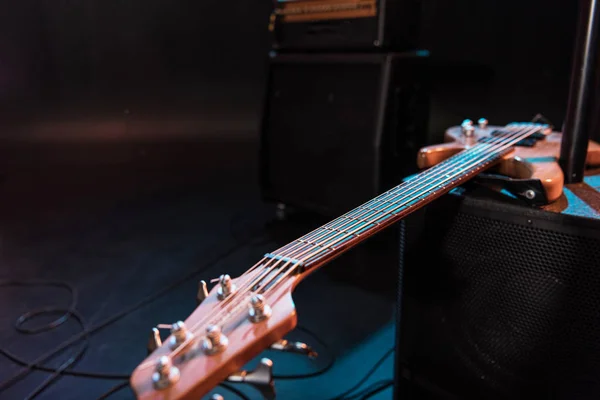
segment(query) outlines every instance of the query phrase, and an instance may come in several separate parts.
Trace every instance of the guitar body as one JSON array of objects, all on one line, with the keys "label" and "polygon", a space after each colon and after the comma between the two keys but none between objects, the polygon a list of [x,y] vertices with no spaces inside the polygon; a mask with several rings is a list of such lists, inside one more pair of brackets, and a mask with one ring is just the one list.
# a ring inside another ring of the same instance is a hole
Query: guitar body
[{"label": "guitar body", "polygon": [[[131,377],[131,385],[139,399],[197,400],[213,388],[294,328],[297,317],[292,295],[294,289],[304,278],[354,246],[473,178],[479,179],[485,171],[495,171],[486,178],[493,185],[510,187],[513,194],[527,199],[535,205],[556,201],[562,193],[564,178],[556,161],[560,148],[560,134],[548,131],[547,125],[526,123],[495,127],[475,128],[471,126],[451,127],[446,133],[446,143],[421,149],[417,163],[424,171],[384,193],[294,241],[266,255],[240,277],[234,279],[224,274],[209,292],[205,283],[201,283],[199,295],[200,305],[186,320],[173,323],[170,336],[163,343],[154,331],[156,345],[147,359],[136,368]],[[588,163],[600,163],[600,146],[590,142]],[[245,374],[235,374],[236,379]]]},{"label": "guitar body", "polygon": [[[515,146],[512,153],[506,155],[494,169],[498,174],[517,179],[538,180],[544,188],[547,203],[551,203],[559,199],[563,191],[564,177],[562,170],[558,162],[562,135],[558,132],[546,132],[544,138],[537,141],[532,147],[522,146]],[[484,128],[474,127],[473,137],[464,136],[462,127],[456,125],[445,132],[446,143],[426,147],[420,150],[417,161],[419,168],[428,168],[439,163],[451,156],[478,143],[483,138],[489,137],[492,132],[503,130],[501,126],[488,126]],[[585,163],[589,166],[600,166],[600,145],[590,140],[588,148],[588,155]]]}]

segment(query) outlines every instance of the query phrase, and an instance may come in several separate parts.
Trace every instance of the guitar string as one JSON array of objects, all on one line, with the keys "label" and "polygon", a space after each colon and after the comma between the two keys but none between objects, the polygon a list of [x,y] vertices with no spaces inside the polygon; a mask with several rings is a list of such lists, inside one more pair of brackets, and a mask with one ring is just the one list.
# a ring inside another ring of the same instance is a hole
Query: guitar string
[{"label": "guitar string", "polygon": [[[515,138],[514,132],[512,132],[513,136],[509,138],[504,143],[505,137],[501,135],[496,143],[492,139],[486,143],[481,144],[477,147],[468,149],[457,154],[431,168],[427,171],[420,173],[421,177],[429,175],[435,175],[441,173],[440,168],[435,168],[447,164],[451,164],[454,168],[454,163],[460,159],[462,161],[463,156],[483,155],[487,157],[495,151],[505,143],[514,142],[516,143],[532,133],[540,129],[543,125],[530,129],[531,132],[526,133],[523,137]],[[410,188],[413,183],[421,184],[423,181],[415,182],[416,180],[407,181],[407,185],[400,185],[388,191],[366,203],[365,206],[382,199],[380,197],[386,198],[393,194],[396,198],[400,193],[395,192],[399,189],[405,189],[405,193]],[[267,273],[261,274],[261,277],[256,281],[248,280],[252,283],[247,285],[248,279],[242,286],[248,288],[254,286],[272,272],[283,259],[278,259],[275,263],[269,267]],[[264,267],[275,260],[274,258],[270,258],[264,257],[264,258],[243,274],[240,278],[246,276],[267,260],[267,264],[262,267]],[[229,313],[233,310],[228,310],[221,308],[223,309],[217,311],[217,313],[206,317],[200,322],[194,325],[193,331],[206,320],[215,319],[223,311],[228,311]],[[354,209],[328,224],[333,224],[343,222],[338,220],[349,215],[352,215],[353,212],[359,212],[364,214],[365,209],[360,207]],[[302,263],[296,262],[292,268],[277,280],[276,285]],[[302,260],[306,260],[311,258],[325,250],[331,250],[328,246],[327,248],[322,248]],[[378,209],[369,209],[368,214],[382,212],[388,208],[389,206],[382,210]],[[185,341],[181,346],[170,353],[173,357],[179,352],[176,351],[185,347]],[[233,301],[234,297],[237,299],[242,293],[238,292],[234,293],[238,296],[230,296],[224,300],[227,300]],[[287,267],[292,262],[289,259],[284,265],[280,267],[280,271]],[[525,129],[519,126],[507,126],[508,130],[515,129]],[[314,233],[318,233],[320,229],[327,226],[325,225],[316,230],[304,236],[304,237],[309,236]],[[406,204],[401,204],[394,203],[392,204],[403,208]],[[268,284],[260,286],[257,292],[266,287]],[[305,244],[298,250],[306,249],[307,244]],[[310,246],[307,250],[314,249],[314,246]],[[511,143],[503,147],[505,148],[510,147]],[[334,237],[327,240],[330,241],[336,238],[335,234]],[[373,221],[375,221],[382,218],[379,217]],[[362,226],[358,231],[365,228]],[[269,289],[275,289],[275,286]],[[341,233],[343,232],[333,231],[336,232]],[[477,162],[473,164],[479,164]],[[447,167],[451,165],[446,165]]]},{"label": "guitar string", "polygon": [[[299,260],[295,265],[286,272],[267,290],[263,293],[266,295],[267,291],[272,290],[276,290],[278,284],[284,280],[288,276],[299,266],[304,266],[304,262],[311,259],[314,256],[310,255],[309,256]],[[513,141],[514,143],[505,146],[504,149],[508,148],[513,144],[523,139],[521,138]],[[393,210],[406,207],[406,204],[400,204]],[[257,289],[257,292],[260,292],[261,289],[267,287],[270,282],[262,286],[261,288]],[[530,135],[536,131],[528,132],[524,137]],[[488,160],[487,163],[490,163],[494,161],[493,157],[492,159]],[[497,157],[501,155],[501,152],[495,155]],[[475,163],[471,165],[475,165],[479,163]],[[415,204],[407,206],[410,207]],[[317,261],[318,259],[313,261]]]},{"label": "guitar string", "polygon": [[[264,272],[258,280],[252,281],[244,287],[238,288],[236,293],[238,297],[248,292],[253,287],[257,285],[263,279],[269,276],[278,267],[282,260],[281,257],[279,260],[275,261],[273,265],[268,264],[273,262],[274,258],[269,258],[269,262],[263,267],[266,267]],[[305,250],[304,252],[293,256],[296,258],[315,248],[315,246],[309,246],[304,243],[300,243],[300,248],[297,250]],[[409,185],[404,185],[404,187],[397,187],[394,189],[398,189],[398,188],[406,190],[410,189],[414,183],[417,183],[417,186],[424,182],[420,179],[419,182],[413,182]],[[391,190],[380,196],[390,197],[388,195],[392,195],[396,196],[403,193],[403,192],[398,193],[397,191]],[[263,287],[267,286],[271,281],[277,277],[277,274],[274,274],[271,279],[263,285]],[[209,316],[204,319],[217,319],[220,315],[218,314]],[[489,150],[490,146],[483,149],[478,149],[477,152],[480,153]],[[334,231],[334,237],[327,240],[329,241],[335,239],[337,235],[342,232]],[[287,267],[290,263],[289,259],[284,265],[280,267],[280,270]],[[199,325],[205,322],[204,321],[200,321],[191,328],[193,329],[197,328],[198,324]],[[225,307],[221,307],[221,312],[231,312]],[[497,143],[501,144],[504,139],[503,137],[500,137]],[[352,211],[364,212],[364,210],[357,209]],[[440,167],[433,173],[440,173]],[[472,158],[473,153],[478,154],[472,150],[470,155]],[[290,253],[283,255],[288,257],[292,254]],[[314,253],[306,259],[309,259],[312,255],[316,255],[318,253]],[[456,163],[457,159],[454,159],[453,162]],[[379,200],[376,197],[375,201]],[[264,259],[260,262],[264,262],[265,258]],[[370,224],[374,222],[369,222]],[[232,298],[233,296],[228,297]]]},{"label": "guitar string", "polygon": [[[315,232],[321,231],[321,238],[324,230],[329,230],[326,236],[331,236],[332,234],[339,233],[340,223],[342,226],[349,224],[348,220],[344,221],[343,218],[348,219],[347,215],[350,214],[350,215],[354,212],[365,213],[364,207],[372,202],[378,202],[379,198],[375,198],[361,207],[364,209],[353,210],[339,218],[317,229]],[[293,247],[289,249],[285,249],[286,245],[282,249],[287,250],[294,250],[298,245],[303,242],[299,242],[303,240],[307,244],[311,244],[314,248],[314,243],[307,243],[309,240],[313,242],[317,239],[309,233],[301,238],[291,243]],[[391,194],[397,195],[403,193],[397,193],[398,186],[379,196],[379,197],[383,196],[387,197]],[[278,263],[272,266],[271,267],[268,263],[263,266],[268,267],[269,271],[266,271],[264,275],[268,276],[272,270],[276,267]],[[286,256],[289,254],[283,254],[280,249],[274,252],[279,256]],[[366,221],[358,221],[367,223],[367,225],[371,224],[376,222],[364,220]],[[525,129],[519,125],[515,127],[509,127],[509,129],[515,128],[518,129]],[[406,185],[402,188],[406,189],[410,188],[410,185]],[[440,172],[440,168],[432,172]],[[257,264],[264,262],[265,258],[264,258]],[[526,126],[531,129],[531,124]],[[379,212],[381,210],[375,210],[375,212]],[[474,155],[472,151],[470,156]],[[345,226],[343,227],[346,229],[349,227]],[[351,227],[356,225],[356,221],[355,223]],[[269,260],[273,260],[273,258],[269,258]],[[255,286],[251,284],[247,286]],[[423,182],[421,179],[419,183]],[[352,218],[356,220],[355,216]],[[368,212],[369,215],[372,212]],[[303,245],[302,248],[306,248]],[[239,291],[242,288],[238,288]],[[430,169],[428,172],[432,171]],[[437,165],[441,165],[441,163]],[[330,237],[328,240],[332,238]]]},{"label": "guitar string", "polygon": [[[278,259],[264,257],[251,268],[238,278],[236,295],[240,295],[246,293],[254,286],[277,269],[282,261]],[[263,273],[259,279],[255,281],[247,279],[245,279],[241,286],[239,280],[252,272],[262,264]],[[233,296],[229,296],[223,300],[220,307],[222,311],[227,311],[226,307],[232,302],[238,299]],[[205,323],[207,319],[214,318],[218,316],[213,314],[207,316],[192,327],[190,329],[195,329],[199,325]],[[439,173],[440,169],[433,171],[430,169],[424,173],[424,175],[431,174],[435,172]],[[387,193],[397,195],[402,193],[388,193],[392,191],[388,191]],[[289,264],[285,264],[279,268],[283,268]],[[358,210],[358,212],[364,212],[364,210]],[[326,225],[320,228],[327,228],[327,225]],[[402,189],[408,189],[406,186]],[[278,249],[276,252],[281,253]],[[333,220],[330,224],[334,222]],[[437,165],[443,164],[441,163]],[[385,193],[381,195],[387,194]]]},{"label": "guitar string", "polygon": [[[333,228],[343,228],[348,229],[347,225],[349,224],[348,215],[355,219],[359,218],[363,218],[365,214],[368,214],[368,218],[370,218],[373,212],[380,212],[380,210],[369,210],[364,207],[374,203],[380,202],[378,198],[374,198],[368,202],[335,219],[328,224],[318,228],[295,241],[287,244],[281,248],[271,253],[280,255],[284,252],[291,250],[293,251],[295,246],[296,248],[299,240],[314,241],[331,235],[331,233],[324,232],[324,229]],[[392,192],[396,192],[399,187],[393,188],[379,196],[385,198],[390,194],[403,194],[401,193],[389,193]],[[374,222],[366,220],[358,222],[366,222],[370,224]],[[423,183],[423,180],[419,179],[419,183]],[[477,154],[472,152],[471,156]],[[429,169],[429,171],[433,170],[435,167]],[[358,211],[358,215],[354,214]],[[443,163],[437,164],[442,165]]]},{"label": "guitar string", "polygon": [[[246,286],[251,287],[256,286],[256,284],[260,282],[264,277],[268,276],[281,261],[281,259],[280,259],[272,266],[269,267],[265,273],[262,274],[261,278],[257,281],[252,282],[248,285]],[[275,278],[276,278],[278,274],[277,274],[273,276],[273,277],[270,281],[262,285],[257,292],[259,292],[261,287],[262,288],[267,287],[269,283]],[[493,152],[489,152],[490,148],[493,148],[493,146],[488,146],[488,147],[478,152],[482,153],[487,150],[489,155]],[[318,250],[318,251],[307,257],[303,259],[303,261],[309,259],[314,255],[319,253],[323,251],[324,250]],[[280,267],[280,271],[282,270],[290,264],[290,263],[289,259],[284,265]],[[314,246],[308,247],[308,249],[306,245],[300,248],[301,251],[302,249],[309,250],[314,249]],[[499,141],[494,144],[498,144],[502,145],[503,143],[504,138],[502,136]],[[220,311],[229,313],[234,310],[225,309],[227,308],[223,308]],[[219,315],[218,311],[216,315],[214,315],[214,314],[208,318],[216,319]],[[529,129],[533,132],[537,131],[540,128],[536,126],[535,128],[531,129]],[[514,139],[514,131],[513,134],[512,138],[508,138],[507,142],[511,141],[510,140],[510,139]],[[245,293],[240,293],[239,291],[235,293],[239,296]],[[520,139],[513,140],[516,142],[520,140],[522,140],[522,138],[518,138]],[[393,204],[395,205],[403,207],[405,205]],[[334,238],[327,239],[330,241],[334,239],[335,239],[335,235]],[[527,134],[522,136],[524,136],[524,137],[530,134],[528,131]],[[294,267],[295,267],[300,263],[295,263]],[[270,258],[269,261],[272,262],[273,258]],[[392,193],[397,195],[399,193]],[[306,252],[306,251],[302,253],[301,254],[307,253]],[[197,327],[198,323],[194,326]],[[529,128],[532,125],[528,125]],[[515,128],[519,128],[521,127],[517,127]],[[439,172],[441,171],[437,171],[435,172]],[[379,211],[381,210],[377,210],[375,211]],[[297,254],[296,257],[298,257]],[[393,191],[388,191],[391,192]],[[360,211],[362,210],[357,210]],[[340,233],[342,232],[337,232]]]},{"label": "guitar string", "polygon": [[[356,213],[363,218],[357,218],[354,214],[354,219],[350,219],[345,215],[331,222],[329,226],[331,227],[335,227],[335,229],[327,229],[327,226],[316,229],[316,236],[312,236],[309,233],[309,240],[301,238],[291,243],[295,243],[290,247],[283,246],[283,255],[280,249],[274,253],[281,257],[298,260],[298,258],[306,253],[305,249],[311,249],[317,247],[321,247],[325,250],[336,250],[330,247],[340,241],[334,240],[339,238],[341,233],[343,238],[347,238],[350,235],[354,235],[364,229],[368,229],[370,225],[380,225],[377,221],[383,218],[383,223],[390,215],[390,207],[394,207],[393,212],[399,207],[404,207],[406,204],[398,204],[396,201],[392,202],[386,200],[384,201],[392,205],[382,208],[368,208],[364,206],[360,206],[356,209],[352,211],[349,215]],[[382,198],[388,198],[392,195],[394,195],[394,200],[396,200],[399,194],[406,193],[409,188],[410,190],[411,185],[401,185],[400,189],[406,189],[398,193],[397,190],[392,190]],[[368,219],[374,217],[373,213],[380,213],[384,214],[374,219]],[[359,229],[349,232],[347,230],[358,225]],[[327,239],[324,242],[314,243],[317,239],[321,240],[325,237]],[[371,203],[377,203],[381,204],[381,199],[377,199]],[[303,259],[303,262],[309,260],[313,257],[310,256]],[[439,169],[436,173],[436,179],[439,179]],[[489,148],[482,152],[490,154],[493,152],[487,152]],[[419,184],[423,183],[423,179],[419,179]],[[345,229],[347,231],[340,231],[339,228]],[[368,215],[365,221],[363,215]],[[408,196],[404,196],[401,200],[408,197]],[[366,221],[366,225],[362,223]],[[409,195],[414,194],[414,193],[409,193]],[[299,250],[301,253],[297,253]],[[365,204],[370,204],[370,202]]]},{"label": "guitar string", "polygon": [[[494,144],[490,146],[488,141],[488,146],[480,146],[484,148],[479,149],[475,152],[471,151],[471,157],[474,153],[480,156],[482,154],[486,157],[490,155],[504,144],[512,141],[517,142],[523,138],[519,138],[515,139],[514,132],[512,137],[507,139],[501,137],[495,142],[490,142]],[[284,278],[292,272],[297,267],[305,261],[311,258],[316,254],[321,253],[325,250],[331,250],[331,248],[321,248],[312,253],[305,257],[299,262],[294,263],[294,266],[281,278]],[[250,287],[256,286],[257,282],[259,282],[271,273],[280,263],[282,259],[280,259],[272,266],[269,267],[265,273],[262,274],[258,281],[255,281],[245,286]],[[215,320],[224,312],[230,314],[235,310],[235,306],[233,310],[223,307],[216,313],[204,319],[210,319]],[[294,256],[297,258],[305,254],[311,250],[315,250],[314,246],[310,246],[303,245],[299,250],[304,250],[303,252]],[[279,274],[279,273],[273,276],[269,281],[265,283],[256,290],[256,292],[259,292],[270,284]],[[284,265],[280,267],[279,271],[283,271],[287,267],[290,265],[291,261],[289,259]],[[385,197],[389,197],[390,193],[396,196],[401,193],[398,193],[393,190],[389,191]],[[237,296],[229,296],[234,297],[238,300],[239,296],[245,293],[236,292]],[[393,204],[396,208],[405,206],[405,204],[397,204]],[[339,234],[333,237],[328,239],[329,242],[336,239]],[[194,325],[193,330],[199,325],[203,323],[203,321],[198,323]],[[412,185],[403,185],[406,186],[400,189],[407,189]],[[435,171],[439,177],[439,173],[442,172],[439,169]],[[529,129],[533,132],[539,129],[537,126],[535,129]],[[376,212],[381,212],[382,210],[378,209],[372,210]],[[351,233],[356,232],[364,228],[362,226],[357,230]],[[364,212],[364,210],[358,209],[354,211]],[[454,157],[454,162],[456,162],[459,157]],[[473,166],[479,163],[478,161],[472,163]],[[528,131],[525,135],[521,135],[524,137],[530,134]],[[222,320],[225,316],[221,317],[221,321]],[[417,183],[422,183],[422,180]],[[339,242],[339,237],[337,241]],[[271,258],[270,261],[274,259]],[[282,280],[280,278],[278,281]],[[381,217],[377,218],[380,219]]]}]

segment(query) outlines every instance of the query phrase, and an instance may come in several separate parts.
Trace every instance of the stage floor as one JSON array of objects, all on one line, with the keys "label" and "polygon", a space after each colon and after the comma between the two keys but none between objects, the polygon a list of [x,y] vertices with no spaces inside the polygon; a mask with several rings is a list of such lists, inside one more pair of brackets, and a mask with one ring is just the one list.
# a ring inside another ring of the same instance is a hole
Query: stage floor
[{"label": "stage floor", "polygon": [[[88,327],[95,327],[151,295],[157,297],[90,335],[86,354],[68,370],[127,376],[145,357],[147,336],[154,325],[183,319],[194,310],[198,279],[210,280],[224,273],[238,276],[265,253],[298,236],[313,222],[275,221],[273,205],[262,203],[258,188],[256,140],[236,138],[232,140],[206,140],[146,143],[76,143],[2,144],[0,158],[0,279],[5,285],[0,288],[0,346],[29,363],[82,330],[73,317],[56,329],[34,335],[21,334],[12,327],[20,315],[39,308],[67,308],[71,300],[68,290],[58,287],[21,287],[6,285],[7,281],[32,282],[48,281],[69,283],[78,293],[76,308]],[[320,371],[335,359],[331,368],[319,376],[301,379],[275,379],[279,399],[331,399],[349,389],[394,345],[394,291],[380,288],[375,284],[361,285],[357,279],[340,279],[340,271],[353,255],[336,260],[335,274],[322,269],[300,285],[294,295],[301,329],[290,334],[288,338],[305,341],[316,348],[320,356],[314,361],[301,356],[268,351],[260,356],[273,359],[275,375],[301,375]],[[99,379],[61,375],[35,398],[40,399],[94,399],[125,380]],[[25,399],[53,374],[33,370],[0,391],[0,399]],[[393,355],[386,359],[361,388],[392,377]],[[0,382],[23,371],[23,367],[0,354]],[[55,368],[77,353],[84,342],[79,342],[43,364]],[[126,386],[109,399],[133,399],[133,392]],[[234,385],[252,399],[260,399],[257,391],[244,385]],[[38,317],[25,326],[41,326],[57,316]],[[393,396],[390,386],[371,399],[388,399]],[[240,397],[224,388],[216,388],[228,400]],[[165,292],[165,287],[188,276],[184,281]],[[378,276],[363,276],[362,280],[376,283]]]}]

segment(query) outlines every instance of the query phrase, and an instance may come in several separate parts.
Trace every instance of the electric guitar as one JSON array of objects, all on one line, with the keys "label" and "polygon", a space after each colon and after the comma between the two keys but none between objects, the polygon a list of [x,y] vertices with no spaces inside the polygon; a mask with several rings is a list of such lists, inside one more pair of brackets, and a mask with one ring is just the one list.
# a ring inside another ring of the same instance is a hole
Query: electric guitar
[{"label": "electric guitar", "polygon": [[[296,240],[267,254],[241,276],[234,278],[224,274],[209,292],[205,282],[201,280],[198,298],[200,304],[189,317],[170,326],[171,334],[163,343],[155,327],[152,338],[153,351],[133,372],[130,383],[138,399],[198,400],[224,380],[254,383],[261,381],[272,390],[262,390],[267,398],[274,398],[269,360],[264,359],[255,373],[238,372],[242,366],[275,343],[279,348],[290,346],[282,338],[295,327],[297,320],[292,291],[307,276],[352,247],[484,171],[495,171],[490,176],[493,182],[509,188],[513,194],[535,205],[552,202],[561,196],[564,181],[562,171],[557,163],[561,136],[546,125],[530,123],[513,123],[504,127],[488,126],[484,119],[477,124],[467,121],[446,131],[446,143],[422,148],[418,155],[418,166],[425,170],[401,184]],[[600,166],[600,144],[589,142],[587,164]]]}]

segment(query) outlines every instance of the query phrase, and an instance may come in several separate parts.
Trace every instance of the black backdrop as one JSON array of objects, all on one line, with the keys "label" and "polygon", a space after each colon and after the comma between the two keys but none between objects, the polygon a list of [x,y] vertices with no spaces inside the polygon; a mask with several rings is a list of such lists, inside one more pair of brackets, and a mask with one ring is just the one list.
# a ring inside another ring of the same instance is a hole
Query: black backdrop
[{"label": "black backdrop", "polygon": [[[11,1],[0,1],[0,124],[43,119],[121,118],[125,115],[150,115],[156,118],[186,115],[195,117],[199,126],[205,126],[207,120],[237,125],[250,134],[256,134],[264,89],[266,58],[269,47],[268,19],[271,1],[163,0],[33,0]],[[540,111],[560,126],[566,102],[574,28],[576,2],[559,2],[507,0],[501,1],[464,0],[460,1],[423,0],[422,33],[421,47],[430,50],[434,60],[434,89],[431,130],[436,134],[449,124],[457,123],[465,117],[487,116],[492,123],[504,123],[514,119],[528,119]]]}]

